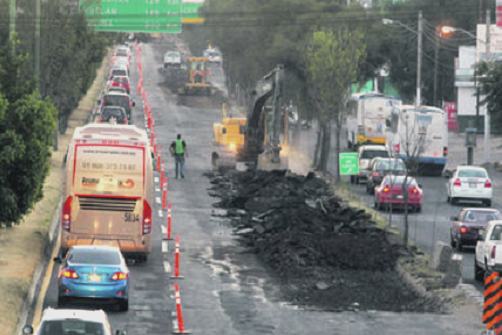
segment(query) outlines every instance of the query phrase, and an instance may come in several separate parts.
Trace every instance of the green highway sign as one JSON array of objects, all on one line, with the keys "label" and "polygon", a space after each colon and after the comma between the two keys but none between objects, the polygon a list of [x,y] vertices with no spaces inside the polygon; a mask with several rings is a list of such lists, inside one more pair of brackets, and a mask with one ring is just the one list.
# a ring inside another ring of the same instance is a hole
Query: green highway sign
[{"label": "green highway sign", "polygon": [[356,153],[340,153],[339,156],[340,175],[354,175],[359,173],[359,161],[358,154]]},{"label": "green highway sign", "polygon": [[85,15],[90,26],[93,26],[96,31],[113,32],[134,32],[157,33],[181,33],[182,0],[80,0],[80,8],[85,11]]},{"label": "green highway sign", "polygon": [[182,0],[182,24],[200,24],[204,23],[204,19],[201,15],[199,11],[204,4],[205,0]]}]

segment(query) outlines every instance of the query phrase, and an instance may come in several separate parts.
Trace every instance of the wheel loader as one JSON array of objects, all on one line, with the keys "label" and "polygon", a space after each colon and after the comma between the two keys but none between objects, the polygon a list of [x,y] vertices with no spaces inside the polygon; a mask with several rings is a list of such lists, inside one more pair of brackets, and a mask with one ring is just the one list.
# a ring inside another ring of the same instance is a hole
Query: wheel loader
[{"label": "wheel loader", "polygon": [[208,80],[209,72],[208,59],[205,57],[189,57],[188,60],[187,73],[188,79],[184,86],[177,91],[181,95],[206,95],[210,96],[216,93],[215,89]]}]

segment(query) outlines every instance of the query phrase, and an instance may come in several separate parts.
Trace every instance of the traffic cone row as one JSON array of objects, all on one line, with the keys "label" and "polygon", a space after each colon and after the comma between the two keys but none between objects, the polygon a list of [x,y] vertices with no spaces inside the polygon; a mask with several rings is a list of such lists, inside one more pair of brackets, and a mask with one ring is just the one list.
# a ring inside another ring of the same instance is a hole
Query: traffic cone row
[{"label": "traffic cone row", "polygon": [[[147,90],[144,86],[143,81],[143,71],[141,61],[141,50],[136,41],[136,48],[137,64],[139,76],[138,83],[138,94],[142,99],[144,113],[145,125],[150,135],[150,145],[153,149],[154,155],[156,161],[155,166],[155,170],[160,173],[160,184],[162,192],[162,210],[167,210],[167,234],[163,239],[168,241],[172,239],[172,219],[171,202],[168,201],[168,178],[165,172],[165,162],[162,158],[162,146],[157,144],[157,136],[155,133],[155,118],[152,112],[152,107],[148,102],[148,95]],[[175,295],[176,311],[177,316],[173,330],[174,334],[184,334],[189,333],[185,328],[182,312],[180,291],[180,285],[177,283],[174,284]],[[174,253],[174,274],[169,278],[176,280],[185,278],[180,273],[180,237],[176,234]]]}]

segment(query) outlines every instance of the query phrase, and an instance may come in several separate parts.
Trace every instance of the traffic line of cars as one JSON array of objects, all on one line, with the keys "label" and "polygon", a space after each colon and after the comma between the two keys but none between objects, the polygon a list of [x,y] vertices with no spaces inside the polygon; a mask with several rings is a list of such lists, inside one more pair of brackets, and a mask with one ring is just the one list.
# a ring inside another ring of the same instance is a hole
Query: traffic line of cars
[{"label": "traffic line of cars", "polygon": [[[68,309],[70,305],[81,304],[86,308],[89,303],[114,304],[122,313],[129,310],[130,273],[124,254],[134,252],[138,261],[142,255],[145,261],[147,253],[151,251],[151,192],[153,185],[153,167],[149,154],[150,150],[145,132],[133,126],[124,127],[92,124],[77,129],[67,154],[67,180],[61,219],[61,243],[59,255],[52,260],[59,265],[57,285],[57,309],[49,308],[44,311],[36,330],[32,325],[23,327],[23,334],[50,335],[110,335],[114,334],[105,312],[101,310]],[[115,50],[106,88],[98,101],[99,109],[99,122],[126,125],[131,124],[133,102],[129,96],[129,62],[132,57],[128,46],[121,46]],[[130,231],[126,231],[122,225],[126,220]],[[126,334],[117,329],[115,335]],[[135,241],[133,237],[138,235],[141,241]],[[110,132],[111,127],[118,131]]]}]

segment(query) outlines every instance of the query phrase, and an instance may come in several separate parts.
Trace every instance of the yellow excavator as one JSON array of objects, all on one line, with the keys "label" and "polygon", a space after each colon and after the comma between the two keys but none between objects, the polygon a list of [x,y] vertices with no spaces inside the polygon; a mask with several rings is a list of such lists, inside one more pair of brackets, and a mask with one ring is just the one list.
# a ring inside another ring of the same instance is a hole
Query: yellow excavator
[{"label": "yellow excavator", "polygon": [[288,115],[282,107],[282,95],[284,71],[282,66],[278,66],[258,82],[252,93],[251,105],[245,117],[232,117],[227,105],[223,104],[223,116],[222,121],[213,124],[215,148],[211,156],[212,167],[214,171],[232,169],[240,169],[283,170],[288,168]]},{"label": "yellow excavator", "polygon": [[187,68],[188,72],[188,80],[183,87],[178,90],[179,95],[191,95],[204,94],[209,96],[214,95],[216,91],[215,89],[208,80],[209,73],[208,60],[206,57],[188,57],[188,64]]}]

